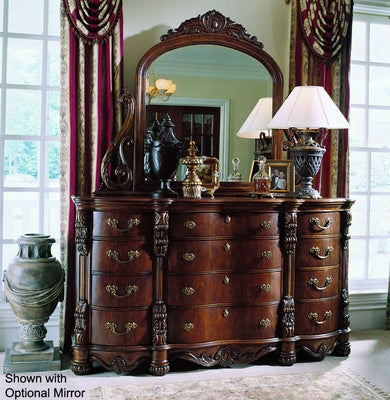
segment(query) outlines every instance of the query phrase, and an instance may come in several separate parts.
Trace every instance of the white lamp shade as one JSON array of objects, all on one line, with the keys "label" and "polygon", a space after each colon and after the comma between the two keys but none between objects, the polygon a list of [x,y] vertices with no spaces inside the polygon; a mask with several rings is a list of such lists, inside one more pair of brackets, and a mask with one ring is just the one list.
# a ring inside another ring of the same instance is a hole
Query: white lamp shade
[{"label": "white lamp shade", "polygon": [[253,138],[258,139],[260,135],[260,132],[266,130],[269,123],[272,118],[272,98],[260,98],[240,129],[237,134],[238,137],[247,138]]},{"label": "white lamp shade", "polygon": [[335,129],[345,129],[349,127],[349,124],[339,109],[322,86],[297,86],[292,91],[270,122],[267,127],[274,129],[287,129],[291,128],[302,129],[318,129],[322,128]]},{"label": "white lamp shade", "polygon": [[173,81],[161,78],[155,81],[155,85],[158,90],[167,90],[172,86],[172,82]]}]

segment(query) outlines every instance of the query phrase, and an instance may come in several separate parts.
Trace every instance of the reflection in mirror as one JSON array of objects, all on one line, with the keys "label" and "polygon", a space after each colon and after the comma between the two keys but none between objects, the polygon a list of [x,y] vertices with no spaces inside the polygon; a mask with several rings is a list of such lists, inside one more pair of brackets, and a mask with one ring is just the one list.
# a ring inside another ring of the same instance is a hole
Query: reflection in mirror
[{"label": "reflection in mirror", "polygon": [[[236,137],[237,132],[259,98],[272,96],[272,79],[265,67],[252,57],[234,49],[215,45],[194,45],[172,50],[161,55],[150,65],[147,74],[148,79],[153,80],[152,70],[156,77],[171,80],[176,83],[176,92],[165,102],[156,98],[152,99],[147,109],[156,110],[156,105],[161,114],[166,109],[176,127],[175,132],[178,139],[192,136],[196,143],[198,149],[205,149],[199,155],[216,157],[220,159],[222,180],[225,181],[231,172],[232,166],[231,160],[237,156],[241,161],[241,172],[245,178],[249,176],[250,166],[254,157],[254,140],[249,140]],[[180,113],[176,116],[171,108],[177,106],[217,107],[220,113],[218,126],[213,130],[204,128],[213,124],[203,125],[202,120],[210,120],[210,114],[198,114],[199,123],[193,125],[186,123],[185,119],[188,113]],[[218,135],[219,147],[211,152],[212,145],[207,145],[214,134]],[[148,105],[148,99],[144,102]]]}]

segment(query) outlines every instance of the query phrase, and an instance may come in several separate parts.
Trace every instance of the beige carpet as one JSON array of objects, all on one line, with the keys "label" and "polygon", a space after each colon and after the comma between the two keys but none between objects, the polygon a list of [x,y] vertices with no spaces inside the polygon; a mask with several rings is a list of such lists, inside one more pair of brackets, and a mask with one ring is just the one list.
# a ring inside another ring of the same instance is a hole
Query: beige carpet
[{"label": "beige carpet", "polygon": [[249,400],[253,399],[261,400],[372,400],[382,399],[390,400],[390,394],[376,387],[364,378],[358,375],[353,371],[329,371],[323,372],[303,373],[237,378],[168,383],[139,385],[113,386],[98,387],[90,391],[90,400],[184,400]]}]

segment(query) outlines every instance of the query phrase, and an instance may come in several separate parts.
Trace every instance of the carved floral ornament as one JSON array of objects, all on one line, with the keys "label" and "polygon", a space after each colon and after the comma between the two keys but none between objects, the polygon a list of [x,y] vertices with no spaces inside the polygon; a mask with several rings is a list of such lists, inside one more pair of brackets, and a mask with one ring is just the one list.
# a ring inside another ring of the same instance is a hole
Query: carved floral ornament
[{"label": "carved floral ornament", "polygon": [[75,34],[81,38],[86,44],[101,43],[107,40],[113,32],[118,21],[122,8],[122,0],[63,0],[64,8],[71,27]]}]

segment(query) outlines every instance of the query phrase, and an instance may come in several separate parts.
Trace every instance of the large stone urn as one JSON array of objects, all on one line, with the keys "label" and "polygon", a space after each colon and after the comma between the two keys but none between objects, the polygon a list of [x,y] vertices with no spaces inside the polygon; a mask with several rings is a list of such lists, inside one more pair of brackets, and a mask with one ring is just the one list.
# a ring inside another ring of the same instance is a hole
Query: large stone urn
[{"label": "large stone urn", "polygon": [[49,344],[44,341],[47,331],[44,325],[55,309],[59,301],[63,301],[64,287],[64,271],[60,264],[51,253],[51,247],[55,240],[47,235],[31,233],[20,236],[16,241],[19,247],[17,254],[8,266],[4,276],[5,290],[5,295],[21,325],[20,334],[20,342],[14,346],[17,352],[39,352],[49,349]]}]

